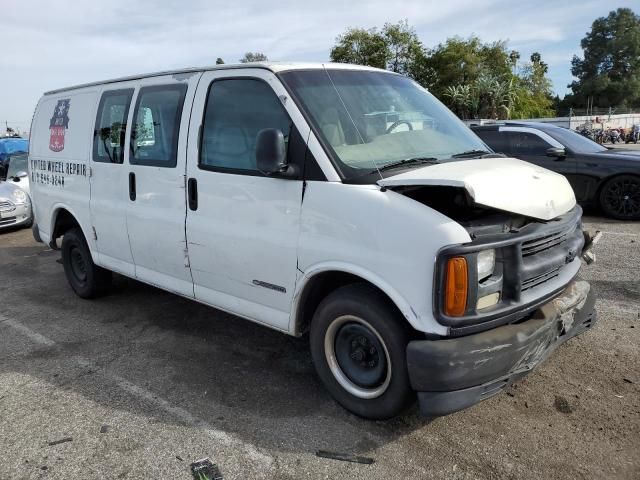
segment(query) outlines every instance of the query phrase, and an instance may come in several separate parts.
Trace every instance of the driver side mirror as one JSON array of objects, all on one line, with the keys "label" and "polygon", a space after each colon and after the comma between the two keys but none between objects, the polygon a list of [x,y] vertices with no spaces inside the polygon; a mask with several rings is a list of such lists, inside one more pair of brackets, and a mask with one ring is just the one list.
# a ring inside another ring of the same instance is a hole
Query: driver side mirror
[{"label": "driver side mirror", "polygon": [[28,173],[24,171],[18,171],[14,177],[13,176],[13,180],[14,182],[18,182],[23,178],[24,178],[28,177]]},{"label": "driver side mirror", "polygon": [[556,157],[556,160],[560,160],[566,156],[566,152],[564,148],[560,147],[552,147],[546,150],[546,155],[550,157]]},{"label": "driver side mirror", "polygon": [[283,133],[278,129],[273,128],[260,130],[257,135],[256,148],[256,161],[257,169],[266,175],[277,175],[287,177],[293,177],[297,176],[297,172],[293,165],[288,165],[287,161],[286,146]]}]

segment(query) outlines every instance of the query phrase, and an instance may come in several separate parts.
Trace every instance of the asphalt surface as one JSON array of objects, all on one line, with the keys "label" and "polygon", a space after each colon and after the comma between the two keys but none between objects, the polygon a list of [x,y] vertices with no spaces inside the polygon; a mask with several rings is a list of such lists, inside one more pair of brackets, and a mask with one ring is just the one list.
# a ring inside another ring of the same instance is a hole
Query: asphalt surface
[{"label": "asphalt surface", "polygon": [[[59,253],[33,241],[30,229],[0,233],[0,479],[149,479],[190,479],[189,463],[207,456],[218,465],[225,479],[359,478],[363,479],[428,478],[470,479],[509,478],[527,479],[640,478],[640,223],[624,223],[587,217],[585,226],[605,232],[597,247],[598,263],[583,268],[583,278],[591,281],[598,294],[599,322],[591,331],[562,345],[547,362],[508,391],[468,410],[444,418],[424,419],[415,412],[388,422],[368,422],[346,412],[332,400],[319,383],[311,364],[307,338],[292,338],[118,275],[112,294],[91,302],[76,297],[66,283]],[[374,464],[366,465],[316,457],[319,449],[373,458]]]}]

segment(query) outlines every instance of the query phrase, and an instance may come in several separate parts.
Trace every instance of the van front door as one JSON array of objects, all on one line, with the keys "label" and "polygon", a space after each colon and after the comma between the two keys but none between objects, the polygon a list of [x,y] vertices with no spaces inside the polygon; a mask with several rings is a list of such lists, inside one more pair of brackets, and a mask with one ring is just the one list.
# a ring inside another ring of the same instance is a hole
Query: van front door
[{"label": "van front door", "polygon": [[135,264],[135,276],[143,281],[186,296],[193,296],[193,285],[189,266],[185,235],[186,200],[185,193],[185,168],[189,114],[199,74],[182,78],[169,76],[146,79],[139,85],[133,112],[128,154],[128,179],[129,193],[127,213],[127,226],[132,256]]},{"label": "van front door", "polygon": [[309,130],[301,115],[274,74],[262,69],[208,71],[202,75],[195,98],[189,137],[187,174],[189,178],[187,221],[187,239],[196,299],[247,318],[265,323],[282,330],[288,330],[289,314],[296,278],[297,252],[303,184],[302,178],[273,178],[257,170],[255,152],[257,135],[262,129],[276,128],[282,131],[287,143],[288,161],[302,167]]}]

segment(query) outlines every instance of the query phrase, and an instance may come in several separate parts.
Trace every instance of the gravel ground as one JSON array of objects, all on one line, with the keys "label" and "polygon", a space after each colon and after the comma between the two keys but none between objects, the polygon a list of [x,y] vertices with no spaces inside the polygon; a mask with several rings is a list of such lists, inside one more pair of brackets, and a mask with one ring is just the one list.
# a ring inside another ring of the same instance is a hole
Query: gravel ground
[{"label": "gravel ground", "polygon": [[[597,248],[598,262],[582,271],[598,293],[599,323],[591,331],[566,343],[543,365],[508,391],[468,410],[444,418],[423,419],[415,411],[390,422],[363,421],[341,409],[323,389],[313,371],[306,338],[292,338],[123,277],[117,277],[110,296],[94,301],[80,300],[67,285],[58,253],[34,242],[29,230],[0,233],[0,479],[141,478],[189,479],[189,463],[206,456],[218,464],[225,479],[368,478],[446,478],[455,479],[516,478],[521,479],[640,478],[640,223],[624,223],[587,217],[586,227],[606,232]],[[317,450],[345,452],[375,459],[371,466],[316,457]]]}]

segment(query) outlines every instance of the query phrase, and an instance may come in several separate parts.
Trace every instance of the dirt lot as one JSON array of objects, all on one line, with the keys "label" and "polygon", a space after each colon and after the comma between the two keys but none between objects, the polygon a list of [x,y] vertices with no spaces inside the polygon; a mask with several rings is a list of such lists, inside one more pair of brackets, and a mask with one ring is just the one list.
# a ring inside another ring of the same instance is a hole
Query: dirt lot
[{"label": "dirt lot", "polygon": [[[97,301],[81,301],[67,286],[58,253],[34,242],[29,229],[0,234],[0,479],[45,478],[140,478],[189,479],[189,463],[206,455],[219,464],[225,479],[365,478],[370,479],[421,478],[562,478],[640,478],[640,224],[613,222],[590,218],[586,226],[606,232],[597,248],[598,264],[582,269],[598,293],[599,322],[593,330],[565,344],[540,368],[509,391],[462,413],[431,420],[419,417],[416,412],[389,422],[363,421],[336,405],[317,381],[307,350],[307,339],[291,338],[129,279],[117,277],[113,293]],[[316,457],[319,449],[358,454],[376,459],[370,466]]]}]

